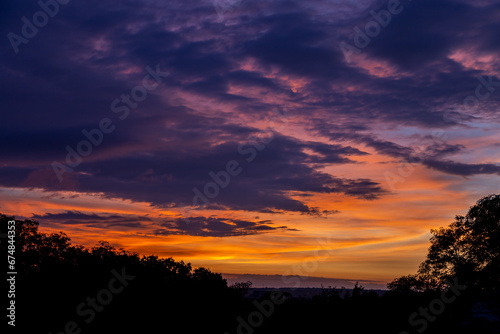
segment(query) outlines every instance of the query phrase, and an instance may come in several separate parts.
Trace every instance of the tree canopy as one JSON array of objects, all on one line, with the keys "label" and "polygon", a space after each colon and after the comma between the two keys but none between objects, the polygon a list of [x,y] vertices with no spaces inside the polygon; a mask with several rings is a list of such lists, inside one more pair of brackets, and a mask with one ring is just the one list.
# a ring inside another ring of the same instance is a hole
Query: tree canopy
[{"label": "tree canopy", "polygon": [[398,290],[410,289],[416,291],[439,288],[457,277],[465,284],[475,290],[485,291],[498,290],[500,286],[500,195],[492,195],[481,198],[474,206],[473,205],[465,216],[456,216],[454,221],[449,226],[431,230],[432,235],[431,242],[427,257],[421,264],[416,274],[400,277],[392,282],[387,286],[392,290]]}]

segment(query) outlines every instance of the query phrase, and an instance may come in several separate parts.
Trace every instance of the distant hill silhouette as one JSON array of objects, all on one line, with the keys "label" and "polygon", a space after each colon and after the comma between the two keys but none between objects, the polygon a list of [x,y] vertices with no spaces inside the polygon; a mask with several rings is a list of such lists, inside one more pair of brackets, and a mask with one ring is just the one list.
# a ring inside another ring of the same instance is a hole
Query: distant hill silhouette
[{"label": "distant hill silhouette", "polygon": [[[267,293],[278,290],[289,296],[293,298],[302,299],[312,299],[316,297],[321,296],[327,291],[333,291],[333,288],[290,288],[282,287],[280,288],[250,288],[244,297],[249,298],[260,298]],[[355,290],[354,288],[335,288],[341,298],[352,295]],[[379,296],[381,296],[387,292],[387,290],[369,290],[369,292],[375,292]]]},{"label": "distant hill silhouette", "polygon": [[387,284],[381,282],[365,280],[328,278],[322,277],[303,276],[291,275],[271,275],[249,274],[232,274],[222,273],[223,278],[227,280],[228,284],[233,284],[236,282],[240,282],[251,281],[254,288],[264,288],[268,287],[275,288],[300,287],[307,288],[316,288],[332,286],[351,288],[358,282],[368,289],[387,289]]}]

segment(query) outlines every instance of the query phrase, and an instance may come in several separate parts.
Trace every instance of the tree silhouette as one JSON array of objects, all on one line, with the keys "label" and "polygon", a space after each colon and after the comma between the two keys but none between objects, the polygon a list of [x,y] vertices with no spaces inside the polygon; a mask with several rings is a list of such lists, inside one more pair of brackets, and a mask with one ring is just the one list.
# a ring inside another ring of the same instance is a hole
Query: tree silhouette
[{"label": "tree silhouette", "polygon": [[426,260],[420,266],[417,274],[404,276],[393,281],[388,286],[391,290],[402,289],[412,289],[416,291],[441,288],[447,280],[452,281],[455,277],[459,277],[462,283],[468,285],[471,289],[483,291],[491,291],[500,289],[500,195],[491,195],[482,198],[471,208],[465,216],[456,216],[455,221],[445,228],[433,229],[430,248]]},{"label": "tree silhouette", "polygon": [[228,287],[236,291],[242,296],[244,296],[252,286],[252,282],[250,281],[246,281],[248,282],[236,282],[230,286]]},{"label": "tree silhouette", "polygon": [[[156,331],[162,327],[166,330],[176,323],[189,324],[189,330],[193,332],[220,333],[230,329],[231,323],[242,311],[238,308],[245,303],[237,292],[228,287],[225,279],[219,274],[202,267],[193,269],[189,263],[175,261],[171,258],[160,258],[154,255],[141,257],[135,253],[116,248],[105,241],[100,241],[96,246],[89,248],[70,244],[70,238],[62,232],[49,234],[39,232],[37,220],[19,220],[0,214],[0,233],[7,234],[8,220],[16,220],[15,252],[17,276],[16,287],[16,300],[18,319],[16,326],[21,332],[34,332],[59,333],[71,321],[75,321],[79,329],[85,332],[96,333]],[[109,288],[109,282],[114,276],[113,272],[127,274],[134,278],[124,291],[114,295],[112,304],[99,306],[91,321],[87,322],[88,318],[78,314],[77,307],[91,298],[98,298],[100,292]],[[7,251],[7,244],[2,239],[1,246],[4,255]]]}]

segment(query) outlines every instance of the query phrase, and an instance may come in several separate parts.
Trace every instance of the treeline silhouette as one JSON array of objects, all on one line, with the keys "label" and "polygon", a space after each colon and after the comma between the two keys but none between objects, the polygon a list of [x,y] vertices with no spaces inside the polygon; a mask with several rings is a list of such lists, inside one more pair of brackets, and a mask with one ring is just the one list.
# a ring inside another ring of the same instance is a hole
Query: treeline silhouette
[{"label": "treeline silhouette", "polygon": [[[500,317],[500,195],[490,195],[479,200],[464,217],[459,216],[446,228],[432,230],[431,246],[427,258],[421,265],[417,273],[396,279],[388,285],[389,290],[381,296],[358,285],[345,295],[335,288],[324,288],[322,294],[309,299],[294,298],[288,294],[270,292],[255,300],[244,297],[251,283],[241,283],[229,286],[222,276],[205,268],[192,268],[191,264],[153,256],[143,256],[114,247],[104,241],[91,248],[71,244],[69,237],[65,233],[50,234],[40,233],[36,220],[16,220],[16,330],[23,333],[161,333],[325,333],[499,333],[499,323],[495,317]],[[0,214],[1,233],[7,234],[8,221],[15,219]],[[6,239],[2,239],[1,246],[4,256],[8,253]]]}]

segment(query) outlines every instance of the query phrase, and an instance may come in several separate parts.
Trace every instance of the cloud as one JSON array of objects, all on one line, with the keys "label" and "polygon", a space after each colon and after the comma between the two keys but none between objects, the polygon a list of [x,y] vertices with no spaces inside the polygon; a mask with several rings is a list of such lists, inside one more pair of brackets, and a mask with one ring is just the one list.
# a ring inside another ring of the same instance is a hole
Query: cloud
[{"label": "cloud", "polygon": [[33,214],[31,218],[44,222],[59,225],[79,225],[87,227],[91,227],[104,229],[108,229],[120,227],[124,227],[129,229],[140,228],[145,226],[142,222],[151,222],[150,218],[143,216],[133,216],[111,215],[98,215],[94,213],[89,214],[74,210],[75,211],[68,211],[61,213],[46,213],[41,215],[37,214]]},{"label": "cloud", "polygon": [[449,174],[463,176],[469,176],[479,174],[495,174],[500,175],[500,165],[494,164],[470,164],[458,163],[453,161],[447,160],[440,161],[438,160],[428,159],[423,161],[423,164],[428,167]]},{"label": "cloud", "polygon": [[[195,194],[192,189],[197,188],[202,192],[206,184],[214,181],[208,174],[226,170],[226,162],[236,160],[243,170],[241,174],[232,178],[230,184],[210,203],[221,205],[231,209],[255,211],[279,210],[315,213],[314,209],[310,208],[299,200],[291,198],[287,193],[292,191],[318,193],[338,193],[368,199],[375,199],[385,191],[377,183],[363,178],[357,179],[338,178],[315,169],[330,164],[356,163],[348,157],[367,154],[353,147],[309,141],[302,141],[275,133],[267,146],[262,143],[263,138],[243,137],[249,134],[259,134],[258,129],[239,127],[228,125],[213,125],[194,137],[190,135],[197,123],[186,129],[181,126],[166,133],[163,137],[163,144],[155,148],[151,146],[149,138],[141,138],[143,132],[145,137],[153,135],[154,128],[153,123],[159,123],[156,118],[146,124],[136,123],[130,126],[150,128],[149,133],[135,129],[130,132],[140,134],[131,150],[127,141],[109,149],[123,153],[113,158],[112,153],[104,157],[96,156],[95,161],[84,161],[76,170],[72,184],[78,191],[89,192],[103,192],[109,196],[149,202],[155,205],[166,207],[174,205],[192,205]],[[31,174],[27,171],[22,174],[19,169],[3,168],[5,173],[25,175],[24,185],[52,190],[63,190],[66,183],[59,183],[49,171],[42,173],[33,167]],[[223,133],[232,133],[231,139],[242,138],[240,143],[231,140],[211,143],[204,140],[209,137],[215,138]],[[135,153],[143,149],[149,150],[149,154]],[[183,147],[190,147],[190,150],[178,150]],[[245,154],[238,153],[239,147]],[[205,124],[213,121],[207,118]],[[248,160],[255,156],[254,162]]]},{"label": "cloud", "polygon": [[443,158],[449,155],[454,155],[462,152],[466,150],[466,146],[459,144],[451,144],[444,142],[437,137],[425,136],[417,142],[425,148],[414,148],[409,146],[405,146],[389,141],[380,139],[371,135],[365,135],[353,133],[333,132],[323,125],[319,125],[316,129],[320,133],[328,137],[332,140],[353,141],[358,143],[362,143],[374,149],[379,153],[390,157],[397,158],[410,163],[420,163],[428,168],[452,175],[469,176],[483,174],[499,174],[500,168],[499,164],[484,163],[480,164],[474,163],[462,163]]},{"label": "cloud", "polygon": [[230,219],[207,217],[189,217],[189,223],[184,219],[180,218],[163,222],[159,224],[162,227],[153,232],[157,235],[167,235],[176,234],[209,237],[226,237],[248,235],[258,234],[280,230],[297,231],[284,226],[274,227],[272,221],[251,221],[235,219]]}]

